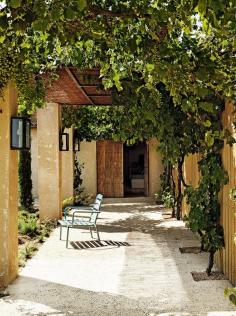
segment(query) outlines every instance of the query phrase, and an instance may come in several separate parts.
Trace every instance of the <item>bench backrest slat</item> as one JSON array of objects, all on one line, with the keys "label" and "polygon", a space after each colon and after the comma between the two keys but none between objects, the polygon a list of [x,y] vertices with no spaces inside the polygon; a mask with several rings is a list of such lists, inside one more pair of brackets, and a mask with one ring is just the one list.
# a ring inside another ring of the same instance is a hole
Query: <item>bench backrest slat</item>
[{"label": "bench backrest slat", "polygon": [[92,212],[89,220],[92,223],[96,223],[97,218],[99,214],[99,213],[103,198],[103,195],[99,194],[98,194],[96,198],[95,202],[92,208],[95,212]]}]

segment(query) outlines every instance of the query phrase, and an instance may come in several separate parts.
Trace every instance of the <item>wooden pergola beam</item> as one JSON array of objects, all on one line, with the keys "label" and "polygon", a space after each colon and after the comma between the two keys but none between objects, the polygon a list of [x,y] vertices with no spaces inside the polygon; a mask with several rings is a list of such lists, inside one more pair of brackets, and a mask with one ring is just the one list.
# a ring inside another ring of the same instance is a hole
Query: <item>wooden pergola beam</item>
[{"label": "wooden pergola beam", "polygon": [[68,67],[65,67],[65,69],[68,74],[73,81],[79,89],[81,92],[89,102],[89,104],[94,105],[96,105],[93,101],[86,93],[83,88],[80,84],[77,79],[72,72]]}]

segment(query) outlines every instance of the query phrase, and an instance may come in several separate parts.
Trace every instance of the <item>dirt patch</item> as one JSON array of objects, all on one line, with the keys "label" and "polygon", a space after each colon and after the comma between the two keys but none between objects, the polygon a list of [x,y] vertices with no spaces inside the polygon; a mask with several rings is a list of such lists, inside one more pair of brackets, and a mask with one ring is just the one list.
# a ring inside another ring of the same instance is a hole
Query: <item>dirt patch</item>
[{"label": "dirt patch", "polygon": [[211,274],[211,275],[208,276],[206,272],[191,272],[193,278],[196,282],[200,281],[211,280],[227,280],[226,276],[221,272],[217,271],[213,271]]},{"label": "dirt patch", "polygon": [[181,253],[188,253],[199,254],[201,251],[200,247],[180,247],[179,250]]}]

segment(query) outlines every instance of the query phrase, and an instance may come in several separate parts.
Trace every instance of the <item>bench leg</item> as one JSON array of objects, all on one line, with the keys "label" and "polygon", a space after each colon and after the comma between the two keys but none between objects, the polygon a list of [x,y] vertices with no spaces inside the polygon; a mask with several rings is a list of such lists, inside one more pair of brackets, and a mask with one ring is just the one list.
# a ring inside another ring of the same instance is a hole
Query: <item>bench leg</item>
[{"label": "bench leg", "polygon": [[90,230],[91,238],[93,238],[93,235],[91,225],[89,228]]},{"label": "bench leg", "polygon": [[96,231],[98,239],[99,243],[100,241],[100,237],[99,232],[97,226],[95,226]]},{"label": "bench leg", "polygon": [[66,248],[68,248],[69,236],[69,228],[71,227],[67,227],[67,233],[66,244]]},{"label": "bench leg", "polygon": [[62,226],[60,226],[60,240],[62,240]]}]

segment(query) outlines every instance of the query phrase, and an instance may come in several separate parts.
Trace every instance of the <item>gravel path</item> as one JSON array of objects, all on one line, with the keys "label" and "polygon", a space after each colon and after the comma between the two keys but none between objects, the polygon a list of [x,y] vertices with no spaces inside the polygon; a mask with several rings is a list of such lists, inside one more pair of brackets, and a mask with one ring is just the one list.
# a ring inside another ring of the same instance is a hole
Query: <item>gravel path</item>
[{"label": "gravel path", "polygon": [[151,204],[148,200],[136,199],[125,200],[107,200],[103,206],[99,222],[102,245],[86,242],[91,240],[89,232],[81,230],[71,230],[70,238],[71,242],[69,249],[65,249],[65,241],[59,241],[59,229],[57,228],[20,273],[18,278],[8,289],[10,296],[0,299],[0,316],[33,315],[125,316],[236,316],[235,308],[224,297],[224,288],[231,285],[227,281],[223,280],[194,282],[190,271],[203,271],[207,263],[207,254],[183,254],[179,253],[179,247],[198,246],[199,242],[183,224],[170,218],[169,212],[162,207]]}]

